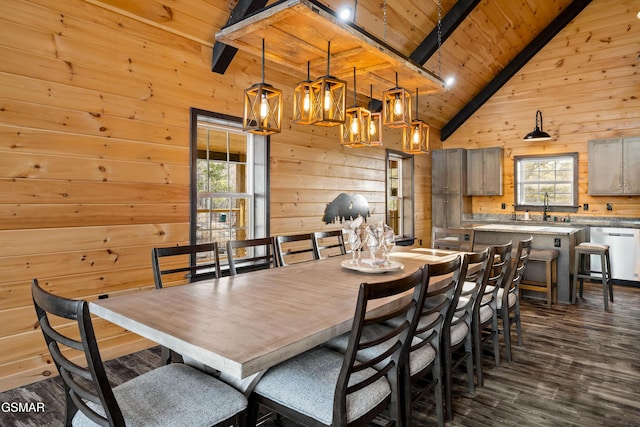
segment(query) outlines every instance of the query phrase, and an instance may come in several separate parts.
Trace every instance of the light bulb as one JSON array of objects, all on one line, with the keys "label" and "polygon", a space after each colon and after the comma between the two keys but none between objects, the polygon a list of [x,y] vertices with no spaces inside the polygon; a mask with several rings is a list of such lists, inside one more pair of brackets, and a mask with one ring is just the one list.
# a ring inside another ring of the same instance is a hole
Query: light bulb
[{"label": "light bulb", "polygon": [[303,99],[303,110],[306,112],[308,112],[310,107],[310,98],[309,91],[305,89],[305,93]]},{"label": "light bulb", "polygon": [[260,107],[260,117],[261,119],[265,119],[268,115],[269,107],[266,94],[262,94],[261,102]]},{"label": "light bulb", "polygon": [[351,132],[354,136],[355,135],[359,134],[359,128],[358,117],[354,115],[353,120],[352,118],[350,129],[351,127]]},{"label": "light bulb", "polygon": [[413,137],[412,135],[413,143],[415,144],[419,144],[420,142],[420,126],[418,125],[419,126],[415,126],[413,130]]},{"label": "light bulb", "polygon": [[403,112],[403,108],[401,100],[399,95],[396,95],[396,97],[394,103],[394,114],[399,115],[401,115]]},{"label": "light bulb", "polygon": [[328,84],[325,89],[324,104],[324,109],[325,111],[329,111],[331,108],[332,100],[331,102],[331,97],[330,88]]},{"label": "light bulb", "polygon": [[374,120],[371,120],[370,125],[369,132],[371,136],[373,136],[377,133],[376,124]]}]

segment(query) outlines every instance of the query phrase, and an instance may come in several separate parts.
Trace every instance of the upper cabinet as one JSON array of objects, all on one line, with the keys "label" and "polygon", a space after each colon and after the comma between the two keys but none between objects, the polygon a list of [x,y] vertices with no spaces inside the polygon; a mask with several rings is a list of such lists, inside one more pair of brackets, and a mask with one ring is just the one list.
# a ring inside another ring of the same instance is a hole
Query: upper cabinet
[{"label": "upper cabinet", "polygon": [[471,196],[494,195],[503,195],[502,176],[502,147],[493,147],[489,148],[466,150],[467,162],[467,190],[466,194]]},{"label": "upper cabinet", "polygon": [[466,149],[457,149],[434,150],[432,153],[432,194],[438,194],[465,193],[466,181]]},{"label": "upper cabinet", "polygon": [[620,138],[597,140],[589,140],[588,145],[588,194],[593,195],[640,195],[640,137],[630,137],[628,138]]}]

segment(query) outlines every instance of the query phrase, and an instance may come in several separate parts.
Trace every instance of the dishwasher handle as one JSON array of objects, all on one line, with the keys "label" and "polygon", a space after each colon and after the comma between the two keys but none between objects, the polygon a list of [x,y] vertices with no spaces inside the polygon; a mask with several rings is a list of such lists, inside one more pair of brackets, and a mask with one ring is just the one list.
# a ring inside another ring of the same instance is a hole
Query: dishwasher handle
[{"label": "dishwasher handle", "polygon": [[629,237],[633,238],[634,236],[634,234],[626,233],[606,233],[610,236],[615,237]]}]

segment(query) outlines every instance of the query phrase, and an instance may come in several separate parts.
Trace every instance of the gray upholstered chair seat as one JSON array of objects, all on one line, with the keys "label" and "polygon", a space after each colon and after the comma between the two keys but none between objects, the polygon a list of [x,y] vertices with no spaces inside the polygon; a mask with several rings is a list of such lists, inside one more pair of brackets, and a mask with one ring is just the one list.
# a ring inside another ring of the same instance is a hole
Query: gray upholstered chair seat
[{"label": "gray upholstered chair seat", "polygon": [[[214,425],[247,408],[247,399],[232,387],[204,373],[183,364],[170,364],[153,370],[130,380],[113,389],[114,394],[128,427],[153,427],[180,426],[189,427]],[[73,427],[96,426],[80,410],[73,419]],[[104,415],[101,405],[89,404],[91,408]]]},{"label": "gray upholstered chair seat", "polygon": [[[326,425],[330,425],[332,421],[335,390],[339,375],[345,356],[339,352],[323,347],[317,347],[271,368],[266,372],[255,387],[254,392],[312,418]],[[383,377],[368,386],[347,396],[347,418],[348,422],[355,420],[386,399],[392,393],[387,379]],[[351,379],[365,377],[371,374],[372,369],[368,368],[360,372],[353,373]]]},{"label": "gray upholstered chair seat", "polygon": [[[500,288],[497,293],[496,302],[497,308],[499,311],[502,307],[502,301],[504,290],[504,288]],[[516,304],[517,300],[517,295],[514,293],[510,293],[508,296],[508,307],[512,307]]]},{"label": "gray upholstered chair seat", "polygon": [[494,316],[494,310],[492,309],[490,305],[485,305],[480,307],[479,314],[481,324],[486,322]]},{"label": "gray upholstered chair seat", "polygon": [[465,322],[461,322],[451,326],[451,346],[454,346],[459,343],[463,341],[469,332],[469,326]]}]

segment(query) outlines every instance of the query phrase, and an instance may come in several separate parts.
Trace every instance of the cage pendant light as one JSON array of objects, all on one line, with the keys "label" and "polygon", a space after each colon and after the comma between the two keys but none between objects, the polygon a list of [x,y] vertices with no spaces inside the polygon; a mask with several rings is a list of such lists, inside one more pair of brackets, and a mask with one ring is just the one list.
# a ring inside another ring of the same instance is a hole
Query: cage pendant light
[{"label": "cage pendant light", "polygon": [[312,89],[317,95],[314,100],[312,112],[313,117],[312,124],[322,126],[333,126],[340,125],[345,123],[346,103],[346,82],[330,75],[330,42],[328,42],[327,59],[327,75],[316,79],[312,84]]},{"label": "cage pendant light", "polygon": [[[369,146],[378,147],[383,146],[382,135],[382,112],[371,112],[371,117],[369,129],[369,138],[370,136]],[[370,97],[369,110],[371,111],[374,109],[373,104],[372,85],[370,85]]]},{"label": "cage pendant light", "polygon": [[416,110],[415,115],[416,119],[411,122],[410,126],[403,129],[403,140],[402,151],[411,154],[426,154],[429,150],[429,126],[418,118],[418,89],[416,89]]},{"label": "cage pendant light", "polygon": [[398,76],[396,72],[396,86],[393,88],[383,93],[383,119],[384,125],[393,128],[404,128],[410,126],[412,120],[411,113],[411,101],[412,97],[411,93],[405,89],[398,86]]},{"label": "cage pendant light", "polygon": [[281,132],[282,91],[264,82],[265,66],[265,42],[262,38],[262,82],[253,85],[244,91],[244,99],[243,130],[251,133],[263,135],[269,135]]},{"label": "cage pendant light", "polygon": [[308,124],[313,124],[314,117],[313,112],[313,107],[316,103],[315,99],[317,94],[312,85],[313,82],[310,79],[310,64],[308,61],[307,68],[307,80],[301,81],[294,90],[294,113],[292,123],[310,125]]},{"label": "cage pendant light", "polygon": [[354,66],[354,84],[353,88],[354,94],[354,104],[346,110],[346,116],[345,123],[340,125],[341,145],[353,148],[368,146],[370,141],[370,129],[371,113],[365,108],[357,106],[356,75],[356,70]]}]

